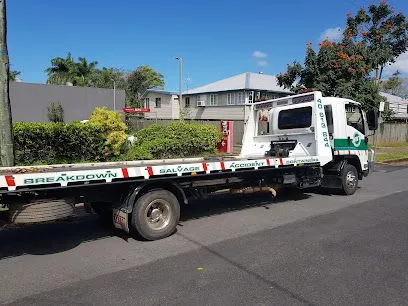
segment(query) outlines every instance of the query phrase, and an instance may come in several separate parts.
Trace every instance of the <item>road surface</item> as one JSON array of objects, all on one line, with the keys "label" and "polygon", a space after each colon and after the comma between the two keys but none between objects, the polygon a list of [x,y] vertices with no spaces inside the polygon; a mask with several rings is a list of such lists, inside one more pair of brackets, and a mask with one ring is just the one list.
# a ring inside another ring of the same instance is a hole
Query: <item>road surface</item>
[{"label": "road surface", "polygon": [[166,239],[153,242],[138,241],[101,226],[93,216],[87,216],[71,222],[0,230],[0,303],[47,305],[97,304],[102,305],[118,304],[163,305],[235,305],[239,304],[284,305],[315,305],[338,304],[349,305],[378,304],[407,304],[408,297],[408,168],[400,167],[378,168],[375,173],[361,182],[361,187],[355,195],[349,197],[311,192],[304,193],[288,192],[273,200],[266,196],[224,196],[193,204],[184,210],[177,234]]}]

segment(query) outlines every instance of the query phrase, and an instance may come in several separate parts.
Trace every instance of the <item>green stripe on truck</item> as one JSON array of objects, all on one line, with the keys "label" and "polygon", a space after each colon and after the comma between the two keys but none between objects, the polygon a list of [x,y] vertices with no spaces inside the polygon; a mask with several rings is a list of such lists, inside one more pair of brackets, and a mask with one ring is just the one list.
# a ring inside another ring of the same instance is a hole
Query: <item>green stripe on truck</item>
[{"label": "green stripe on truck", "polygon": [[366,139],[356,139],[350,138],[350,140],[348,139],[343,139],[335,138],[334,141],[334,150],[368,150],[368,145],[365,140]]}]

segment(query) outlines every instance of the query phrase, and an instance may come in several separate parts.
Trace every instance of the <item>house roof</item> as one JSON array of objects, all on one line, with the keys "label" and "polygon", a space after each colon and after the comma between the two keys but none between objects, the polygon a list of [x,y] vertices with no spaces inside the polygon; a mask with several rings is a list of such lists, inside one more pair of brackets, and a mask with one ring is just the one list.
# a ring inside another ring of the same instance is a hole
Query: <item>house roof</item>
[{"label": "house roof", "polygon": [[156,93],[167,95],[177,95],[179,94],[174,92],[162,90],[160,89],[156,89],[154,88],[152,89],[147,90],[147,92]]},{"label": "house roof", "polygon": [[384,92],[380,92],[380,95],[386,98],[388,103],[395,104],[408,104],[408,100],[405,99],[395,95],[389,94]]},{"label": "house roof", "polygon": [[257,73],[247,72],[240,74],[221,80],[199,87],[187,90],[182,94],[193,94],[213,92],[218,92],[236,90],[260,90],[278,92],[290,93],[290,91],[282,87],[278,86],[277,82],[277,78],[273,75],[269,75]]}]

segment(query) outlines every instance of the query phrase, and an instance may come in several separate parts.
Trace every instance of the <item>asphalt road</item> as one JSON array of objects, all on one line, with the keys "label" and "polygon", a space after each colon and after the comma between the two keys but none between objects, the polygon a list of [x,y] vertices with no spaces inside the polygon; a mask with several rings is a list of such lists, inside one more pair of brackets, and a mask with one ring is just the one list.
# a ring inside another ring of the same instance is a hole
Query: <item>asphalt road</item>
[{"label": "asphalt road", "polygon": [[387,304],[400,305],[408,302],[408,167],[377,168],[373,175],[361,182],[361,187],[355,195],[349,197],[309,192],[302,194],[291,191],[274,200],[264,196],[228,196],[215,197],[205,202],[195,203],[184,210],[177,234],[166,239],[153,242],[141,242],[101,226],[93,216],[82,217],[73,222],[0,230],[0,303],[58,305],[72,304],[211,305],[261,304],[265,305],[308,304],[318,305],[335,304],[348,305]]}]

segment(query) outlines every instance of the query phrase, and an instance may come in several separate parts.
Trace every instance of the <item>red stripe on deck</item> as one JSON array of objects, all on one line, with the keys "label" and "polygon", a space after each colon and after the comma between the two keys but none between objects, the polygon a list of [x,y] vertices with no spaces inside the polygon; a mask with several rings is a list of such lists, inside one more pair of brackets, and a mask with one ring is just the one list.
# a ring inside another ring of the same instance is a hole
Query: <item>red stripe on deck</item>
[{"label": "red stripe on deck", "polygon": [[207,171],[208,170],[207,165],[207,163],[203,162],[202,165],[204,171]]},{"label": "red stripe on deck", "polygon": [[221,166],[221,169],[224,170],[225,170],[225,166],[224,162],[220,162]]},{"label": "red stripe on deck", "polygon": [[266,159],[266,162],[269,167],[270,165],[270,160],[268,159]]},{"label": "red stripe on deck", "polygon": [[10,176],[5,176],[6,182],[9,187],[15,187],[16,185],[14,179],[14,177]]},{"label": "red stripe on deck", "polygon": [[153,171],[152,167],[147,167],[148,172],[149,176],[153,176]]},{"label": "red stripe on deck", "polygon": [[281,157],[279,160],[281,166],[282,164],[283,166],[283,161]]},{"label": "red stripe on deck", "polygon": [[127,168],[122,168],[122,173],[124,178],[128,178],[129,176]]}]

